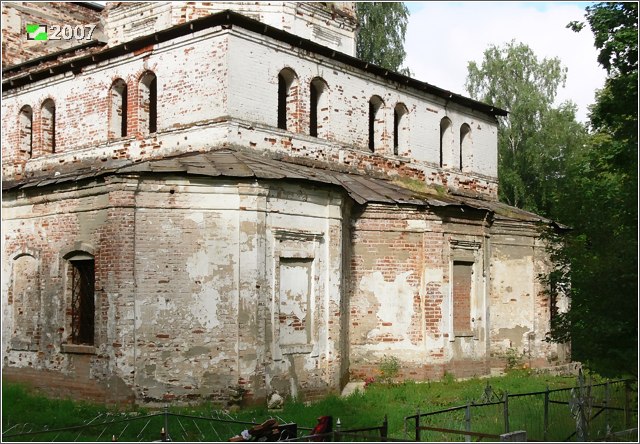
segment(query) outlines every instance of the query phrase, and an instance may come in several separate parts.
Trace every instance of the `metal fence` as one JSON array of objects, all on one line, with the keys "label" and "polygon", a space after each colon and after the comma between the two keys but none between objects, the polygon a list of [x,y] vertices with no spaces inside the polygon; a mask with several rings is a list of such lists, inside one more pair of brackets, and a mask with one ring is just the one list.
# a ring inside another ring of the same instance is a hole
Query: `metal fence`
[{"label": "metal fence", "polygon": [[498,440],[501,434],[517,431],[526,431],[528,441],[583,441],[614,440],[637,441],[637,381],[621,380],[597,384],[586,384],[581,380],[575,388],[548,390],[523,394],[495,393],[488,389],[480,402],[470,402],[464,405],[438,411],[422,413],[405,417],[405,435],[417,441],[440,441]]},{"label": "metal fence", "polygon": [[103,413],[81,425],[52,429],[35,430],[33,425],[28,423],[16,424],[3,430],[2,440],[6,441],[89,442],[120,441],[138,442],[161,441],[183,441],[188,442],[227,441],[242,430],[259,424],[255,422],[239,421],[223,411],[213,411],[210,417],[171,413],[165,407],[164,411],[145,415],[139,415],[128,413]]},{"label": "metal fence", "polygon": [[[388,422],[386,416],[380,425],[349,429],[336,422],[328,433],[313,435],[312,428],[300,426],[277,417],[277,435],[271,436],[272,440],[287,441],[342,441],[346,442],[423,441],[441,441],[502,440],[507,432],[525,431],[529,441],[593,441],[608,440],[638,442],[637,420],[638,404],[637,381],[621,380],[598,384],[585,384],[582,378],[576,387],[518,394],[496,393],[488,386],[483,395],[477,402],[428,413],[418,413],[404,418],[405,440],[393,439],[388,436]],[[166,406],[164,411],[146,415],[131,413],[102,413],[84,424],[62,428],[37,430],[30,423],[12,424],[3,430],[2,441],[94,442],[115,441],[147,442],[152,441],[179,441],[200,442],[227,441],[260,423],[239,420],[223,411],[213,411],[210,417],[171,413]]]},{"label": "metal fence", "polygon": [[[249,430],[260,423],[237,420],[227,413],[215,410],[210,417],[171,413],[166,406],[164,411],[147,415],[117,414],[101,414],[82,425],[52,429],[35,430],[29,423],[15,424],[3,431],[2,441],[93,442],[116,441],[139,442],[164,442],[171,441],[194,442],[224,442],[240,435],[243,430]],[[386,415],[381,425],[354,429],[342,428],[338,422],[331,432],[319,434],[312,434],[312,427],[300,427],[296,424],[276,417],[277,423],[273,428],[275,433],[269,435],[268,441],[294,442],[299,441],[363,442],[400,441],[388,437],[388,423]]]}]

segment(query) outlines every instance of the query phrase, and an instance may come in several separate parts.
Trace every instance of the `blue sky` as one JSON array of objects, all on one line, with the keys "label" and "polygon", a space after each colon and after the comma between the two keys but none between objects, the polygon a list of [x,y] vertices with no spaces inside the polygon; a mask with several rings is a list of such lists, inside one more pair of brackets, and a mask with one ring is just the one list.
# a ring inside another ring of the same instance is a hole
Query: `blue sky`
[{"label": "blue sky", "polygon": [[577,119],[586,123],[588,106],[594,102],[595,91],[603,86],[606,72],[597,64],[597,54],[592,33],[587,26],[578,34],[565,27],[571,21],[584,21],[585,8],[595,2],[531,2],[483,1],[461,2],[430,1],[426,2],[406,2],[411,13],[408,24],[405,42],[406,57],[405,64],[417,79],[459,94],[468,95],[464,86],[469,61],[481,63],[484,51],[491,45],[502,46],[512,40],[528,45],[540,60],[544,58],[558,58],[567,71],[566,86],[558,92],[556,104],[566,101],[574,102],[578,108]]},{"label": "blue sky", "polygon": [[[518,3],[531,6],[540,11],[543,12],[558,5],[567,4],[573,5],[579,7],[584,10],[587,6],[595,4],[597,2],[568,2],[559,1],[555,2],[541,1],[539,2],[516,2]],[[424,7],[427,2],[417,1],[410,1],[405,3],[411,13],[420,11]],[[457,5],[462,5],[469,2],[444,2],[454,7]],[[506,3],[504,2],[497,2],[500,3]]]}]

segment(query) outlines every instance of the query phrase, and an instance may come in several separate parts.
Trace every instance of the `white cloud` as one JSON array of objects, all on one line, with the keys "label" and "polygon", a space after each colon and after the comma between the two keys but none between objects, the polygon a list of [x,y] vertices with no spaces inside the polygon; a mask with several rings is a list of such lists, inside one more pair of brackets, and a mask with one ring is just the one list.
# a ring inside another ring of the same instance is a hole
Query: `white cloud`
[{"label": "white cloud", "polygon": [[558,57],[563,65],[568,68],[566,87],[558,92],[557,104],[568,99],[578,105],[578,121],[587,121],[588,105],[593,104],[595,90],[602,87],[606,73],[597,63],[597,52],[593,45],[593,36],[587,26],[578,34],[565,27],[569,22],[575,20],[584,21],[584,4],[559,3],[495,2],[423,2],[419,7],[413,6],[408,26],[405,43],[407,55],[405,64],[410,68],[415,78],[459,94],[467,95],[464,85],[469,61],[481,62],[484,50],[491,44],[501,45],[512,40],[528,44],[539,58]]}]

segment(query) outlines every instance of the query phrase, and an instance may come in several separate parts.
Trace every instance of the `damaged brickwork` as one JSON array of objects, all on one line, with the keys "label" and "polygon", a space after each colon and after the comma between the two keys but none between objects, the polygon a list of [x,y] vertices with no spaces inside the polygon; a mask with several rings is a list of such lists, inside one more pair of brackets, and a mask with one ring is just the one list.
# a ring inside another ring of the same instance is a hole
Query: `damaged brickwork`
[{"label": "damaged brickwork", "polygon": [[[529,366],[542,367],[567,362],[566,346],[545,343],[552,307],[538,276],[547,272],[550,262],[538,230],[552,222],[497,202],[497,116],[506,112],[354,59],[355,19],[351,2],[266,4],[136,2],[108,4],[95,20],[103,31],[101,46],[9,70],[3,84],[2,155],[3,186],[2,339],[3,378],[29,381],[55,394],[69,393],[106,402],[146,402],[206,400],[225,403],[242,393],[242,403],[262,402],[272,392],[307,399],[340,391],[347,381],[374,376],[385,354],[399,358],[402,378],[422,379],[488,374],[492,368],[503,368],[509,349],[525,355]],[[3,15],[17,17],[24,11],[3,4]]]}]

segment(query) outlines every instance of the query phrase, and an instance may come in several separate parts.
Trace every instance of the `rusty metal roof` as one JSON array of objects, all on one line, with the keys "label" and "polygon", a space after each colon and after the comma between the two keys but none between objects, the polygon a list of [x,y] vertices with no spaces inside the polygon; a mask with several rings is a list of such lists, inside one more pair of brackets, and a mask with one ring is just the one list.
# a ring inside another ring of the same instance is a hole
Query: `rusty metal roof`
[{"label": "rusty metal roof", "polygon": [[3,191],[36,188],[111,175],[129,174],[162,175],[170,174],[215,177],[246,178],[313,182],[340,187],[358,204],[381,203],[396,205],[411,205],[425,207],[464,207],[489,212],[503,219],[551,224],[561,228],[565,227],[541,216],[495,201],[489,201],[444,193],[425,186],[424,191],[417,191],[406,188],[388,178],[367,176],[353,172],[336,171],[335,166],[319,162],[310,162],[306,160],[307,165],[301,164],[300,159],[290,158],[283,159],[278,155],[255,152],[238,148],[221,148],[203,153],[188,153],[173,157],[135,162],[128,160],[118,160],[96,166],[95,161],[88,161],[83,164],[73,163],[66,172],[62,166],[52,175],[50,171],[46,176],[33,177],[19,181],[3,181],[2,185]]}]

